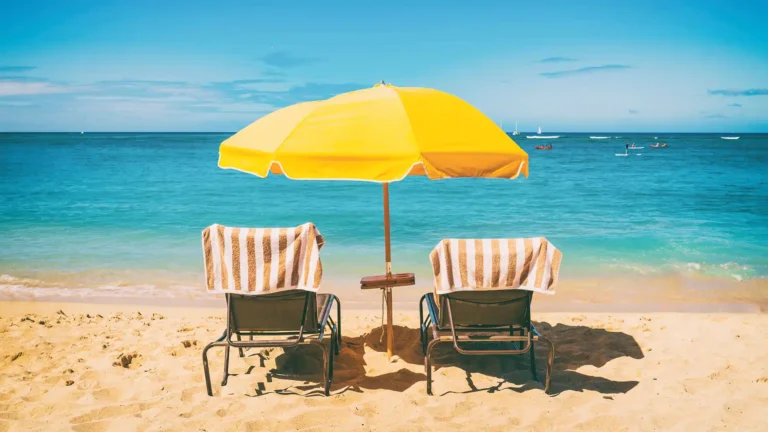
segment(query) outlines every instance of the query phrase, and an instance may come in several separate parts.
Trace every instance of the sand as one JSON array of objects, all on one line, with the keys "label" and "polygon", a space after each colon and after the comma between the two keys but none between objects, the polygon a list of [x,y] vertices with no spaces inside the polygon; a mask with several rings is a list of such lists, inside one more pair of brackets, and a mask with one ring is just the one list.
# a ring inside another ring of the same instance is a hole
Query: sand
[{"label": "sand", "polygon": [[[0,430],[119,430],[431,430],[577,430],[680,430],[767,430],[765,415],[768,404],[768,344],[765,337],[768,315],[748,313],[537,313],[534,318],[540,331],[554,341],[557,352],[550,396],[531,378],[526,358],[460,357],[449,346],[438,350],[432,397],[425,394],[425,378],[417,328],[418,313],[396,313],[396,360],[388,362],[380,338],[380,311],[348,311],[344,313],[344,346],[336,361],[335,378],[330,398],[321,395],[319,349],[250,349],[244,359],[233,355],[228,386],[220,387],[223,353],[219,348],[211,352],[215,396],[206,396],[201,359],[202,346],[219,335],[224,326],[223,308],[212,309],[92,304],[3,302],[0,307]],[[544,351],[538,351],[539,368],[543,372]]]}]

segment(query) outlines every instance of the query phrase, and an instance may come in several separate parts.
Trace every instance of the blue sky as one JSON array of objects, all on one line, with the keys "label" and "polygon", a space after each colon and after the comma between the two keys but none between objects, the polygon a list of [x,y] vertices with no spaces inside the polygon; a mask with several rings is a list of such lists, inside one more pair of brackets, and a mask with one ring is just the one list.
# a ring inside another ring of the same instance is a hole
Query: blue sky
[{"label": "blue sky", "polygon": [[545,131],[639,131],[768,132],[768,28],[763,21],[768,14],[767,1],[623,1],[610,6],[595,1],[500,2],[226,1],[5,1],[0,19],[0,131],[235,131],[276,108],[300,101],[325,98],[341,92],[367,87],[383,79],[396,85],[439,88],[462,97],[511,130],[516,120],[521,130],[530,131],[540,124]]}]

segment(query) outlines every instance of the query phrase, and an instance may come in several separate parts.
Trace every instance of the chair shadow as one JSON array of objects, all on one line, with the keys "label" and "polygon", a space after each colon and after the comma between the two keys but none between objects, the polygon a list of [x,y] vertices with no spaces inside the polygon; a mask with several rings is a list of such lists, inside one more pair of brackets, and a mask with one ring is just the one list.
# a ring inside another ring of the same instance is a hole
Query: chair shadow
[{"label": "chair shadow", "polygon": [[[555,346],[555,352],[550,393],[557,394],[566,391],[592,391],[604,394],[626,393],[638,385],[639,381],[617,381],[575,372],[579,367],[589,365],[599,368],[612,360],[623,357],[643,359],[642,350],[631,335],[617,331],[561,324],[553,326],[546,322],[533,323],[541,334],[551,339]],[[381,389],[402,392],[420,382],[426,382],[425,372],[413,372],[411,367],[399,367],[397,370],[370,376],[366,369],[365,352],[366,347],[386,356],[386,336],[382,336],[382,327],[376,327],[369,332],[355,337],[344,336],[340,354],[334,358],[334,377],[331,392],[337,394],[349,391],[358,392]],[[463,356],[458,354],[451,344],[439,344],[433,352],[433,368],[458,367],[466,373],[467,390],[460,393],[509,391],[522,392],[532,389],[542,389],[543,385],[532,378],[528,355]],[[271,393],[309,396],[323,396],[322,381],[323,363],[319,347],[303,345],[283,350],[273,359],[275,364],[266,374],[266,382],[271,383],[273,378],[298,382],[269,392],[263,381],[258,382],[254,397]],[[418,329],[394,325],[394,353],[402,362],[423,367],[424,361]],[[547,348],[543,343],[535,344],[537,369],[542,380],[546,366]],[[246,352],[246,357],[259,357],[259,368],[265,368],[275,349],[253,349]],[[498,378],[497,384],[480,388],[474,384],[473,373]],[[439,393],[440,376],[433,376],[433,383]],[[250,375],[255,367],[251,365],[243,374]],[[238,375],[240,367],[234,367],[232,376]],[[397,363],[386,363],[397,367]]]},{"label": "chair shadow", "polygon": [[[395,371],[374,375],[368,375],[364,356],[366,343],[364,337],[343,337],[339,355],[334,357],[334,373],[331,391],[334,395],[350,391],[361,393],[366,390],[376,390],[381,389],[399,392],[403,392],[415,384],[426,380],[426,374],[414,372],[402,366]],[[270,392],[266,391],[266,386],[263,381],[257,382],[254,397],[271,393],[310,396],[323,396],[323,362],[320,349],[315,346],[301,345],[296,347],[285,349],[274,358],[275,366],[266,373],[266,382],[271,383],[274,378],[282,380],[299,382]],[[246,357],[259,357],[259,368],[264,368],[271,359],[272,349],[253,349],[246,352]],[[250,366],[244,374],[249,375],[256,366]],[[229,375],[236,376],[237,372]]]},{"label": "chair shadow", "polygon": [[[610,361],[622,357],[641,359],[645,356],[634,337],[622,332],[590,327],[559,324],[553,326],[546,322],[534,322],[536,329],[544,336],[548,337],[555,345],[555,358],[552,372],[550,393],[555,394],[567,391],[593,391],[605,394],[626,393],[638,385],[639,381],[618,381],[582,374],[573,370],[588,365],[600,368]],[[517,355],[472,356],[458,354],[450,343],[437,345],[432,355],[435,370],[445,367],[457,367],[466,371],[467,392],[485,391],[490,392],[499,391],[506,382],[518,386],[504,389],[520,392],[535,388],[542,389],[543,385],[533,380],[530,370],[529,354]],[[394,353],[404,361],[412,364],[425,365],[418,329],[394,325],[395,347]],[[361,337],[367,346],[382,353],[386,353],[386,342],[380,342],[381,327]],[[543,380],[546,366],[547,348],[544,343],[534,344],[539,379]],[[472,374],[481,374],[500,379],[497,385],[478,389],[472,380]],[[433,376],[433,383],[439,387],[439,377]],[[486,344],[476,344],[483,348],[489,348]],[[504,349],[504,344],[493,344]]]}]

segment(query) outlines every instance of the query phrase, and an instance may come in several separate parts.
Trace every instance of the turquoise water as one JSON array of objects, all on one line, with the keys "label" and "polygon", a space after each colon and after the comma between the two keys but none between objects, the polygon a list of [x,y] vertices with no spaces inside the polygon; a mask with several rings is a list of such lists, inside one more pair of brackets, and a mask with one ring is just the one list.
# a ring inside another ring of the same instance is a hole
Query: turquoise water
[{"label": "turquoise water", "polygon": [[[218,144],[230,134],[0,134],[0,275],[0,291],[57,288],[88,288],[109,291],[198,292],[202,281],[200,230],[213,223],[235,226],[294,226],[312,220],[328,240],[323,252],[326,278],[353,283],[361,276],[382,271],[383,249],[381,186],[369,183],[292,181],[276,175],[266,179],[217,168]],[[613,133],[608,140],[589,140],[589,134],[561,134],[552,151],[534,151],[545,140],[517,139],[530,156],[531,172],[529,179],[507,180],[467,179],[436,181],[413,177],[390,186],[394,271],[415,271],[422,282],[431,279],[427,254],[441,238],[545,236],[564,252],[563,277],[649,276],[682,273],[744,280],[768,275],[768,135],[743,135],[739,141],[726,141],[715,135]],[[641,156],[617,157],[627,140],[644,147]],[[649,142],[668,141],[668,149],[650,149]]]}]

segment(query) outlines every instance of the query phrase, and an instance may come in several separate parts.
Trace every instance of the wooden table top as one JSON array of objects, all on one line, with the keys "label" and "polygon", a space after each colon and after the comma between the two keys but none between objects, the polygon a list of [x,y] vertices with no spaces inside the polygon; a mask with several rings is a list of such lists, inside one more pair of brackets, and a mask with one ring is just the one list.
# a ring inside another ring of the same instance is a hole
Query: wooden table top
[{"label": "wooden table top", "polygon": [[414,273],[399,273],[390,275],[389,278],[385,275],[366,276],[362,278],[360,282],[361,286],[361,289],[380,289],[388,287],[407,286],[415,285],[415,277]]}]

